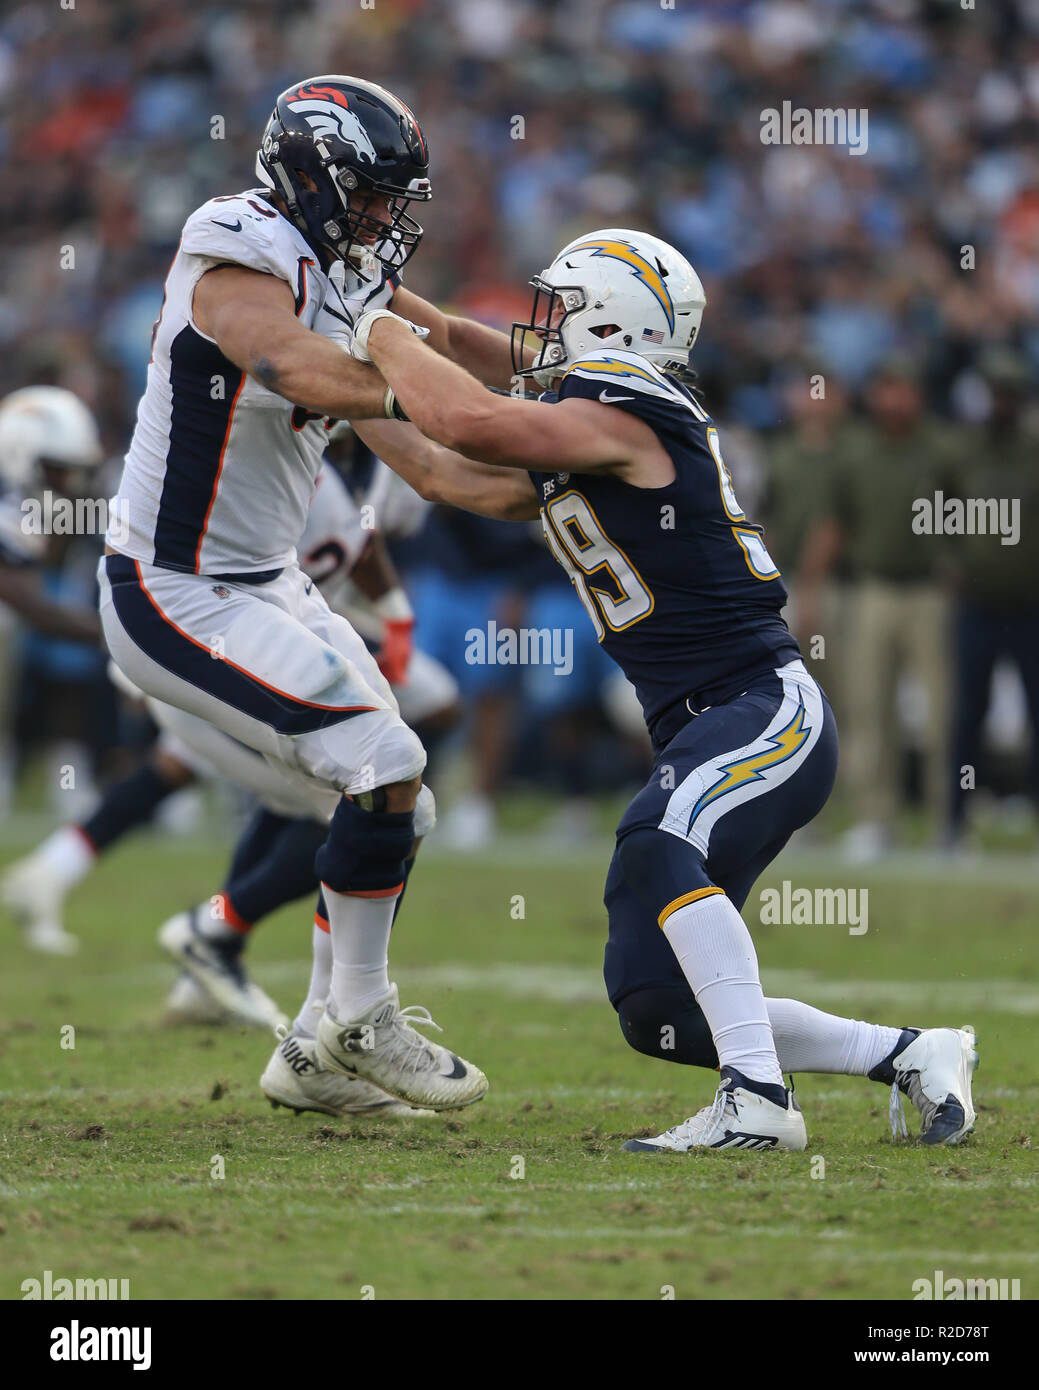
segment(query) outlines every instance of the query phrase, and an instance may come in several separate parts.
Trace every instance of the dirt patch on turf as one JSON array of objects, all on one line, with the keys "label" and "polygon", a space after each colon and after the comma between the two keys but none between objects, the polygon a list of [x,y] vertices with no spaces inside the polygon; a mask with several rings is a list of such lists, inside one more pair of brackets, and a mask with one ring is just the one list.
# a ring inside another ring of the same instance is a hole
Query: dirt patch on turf
[{"label": "dirt patch on turf", "polygon": [[70,1131],[68,1137],[75,1141],[99,1141],[108,1137],[103,1123],[92,1123],[79,1130]]}]

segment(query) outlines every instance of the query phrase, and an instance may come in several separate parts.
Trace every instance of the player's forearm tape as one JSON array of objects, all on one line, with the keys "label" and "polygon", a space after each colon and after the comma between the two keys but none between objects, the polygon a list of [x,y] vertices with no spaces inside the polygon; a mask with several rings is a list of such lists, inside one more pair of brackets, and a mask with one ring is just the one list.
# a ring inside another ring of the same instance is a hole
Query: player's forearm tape
[{"label": "player's forearm tape", "polygon": [[403,325],[419,338],[424,339],[429,336],[429,329],[414,323],[386,309],[368,309],[361,314],[354,325],[350,348],[351,353],[357,360],[367,363],[373,362],[368,350],[369,335],[375,323],[382,319],[392,319]]},{"label": "player's forearm tape", "polygon": [[383,402],[384,414],[387,419],[403,421],[408,421],[409,418],[397,400],[392,387],[387,387]]}]

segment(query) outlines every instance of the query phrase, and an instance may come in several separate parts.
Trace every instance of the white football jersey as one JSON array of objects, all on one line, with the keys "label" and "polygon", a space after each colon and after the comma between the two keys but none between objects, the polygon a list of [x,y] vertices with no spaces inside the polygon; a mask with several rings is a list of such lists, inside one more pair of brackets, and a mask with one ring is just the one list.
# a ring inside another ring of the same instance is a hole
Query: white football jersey
[{"label": "white football jersey", "polygon": [[163,305],[153,333],[152,357],[116,505],[129,520],[129,537],[121,536],[116,548],[131,557],[169,569],[208,575],[256,574],[293,564],[319,472],[330,422],[289,402],[237,368],[192,321],[194,286],[207,270],[229,262],[283,278],[294,292],[297,316],[306,327],[348,348],[353,323],[364,308],[386,307],[400,282],[378,265],[371,280],[338,261],[326,273],[300,232],[256,190],[210,200],[189,217],[166,281]]},{"label": "white football jersey", "polygon": [[370,508],[374,526],[388,539],[403,539],[415,535],[421,528],[433,504],[425,500],[380,459],[376,459],[370,482],[361,501]]},{"label": "white football jersey", "polygon": [[298,549],[301,568],[317,584],[330,607],[340,612],[349,574],[360,557],[372,534],[372,527],[366,528],[359,508],[335,469],[326,463],[318,475],[316,489]]}]

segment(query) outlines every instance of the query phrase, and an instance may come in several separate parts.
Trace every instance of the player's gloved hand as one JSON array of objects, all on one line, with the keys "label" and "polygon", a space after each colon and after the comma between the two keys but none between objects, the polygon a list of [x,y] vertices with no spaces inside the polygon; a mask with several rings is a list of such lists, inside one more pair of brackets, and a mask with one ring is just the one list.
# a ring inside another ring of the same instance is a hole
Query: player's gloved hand
[{"label": "player's gloved hand", "polygon": [[406,678],[413,647],[414,620],[410,604],[402,589],[395,588],[374,602],[374,608],[383,621],[382,642],[376,659],[380,670],[391,686],[403,684]]},{"label": "player's gloved hand", "polygon": [[370,363],[372,359],[368,351],[368,338],[374,324],[381,318],[389,318],[405,325],[418,337],[425,338],[429,336],[429,329],[415,324],[387,309],[365,310],[355,323],[351,347],[352,356],[361,362]]}]

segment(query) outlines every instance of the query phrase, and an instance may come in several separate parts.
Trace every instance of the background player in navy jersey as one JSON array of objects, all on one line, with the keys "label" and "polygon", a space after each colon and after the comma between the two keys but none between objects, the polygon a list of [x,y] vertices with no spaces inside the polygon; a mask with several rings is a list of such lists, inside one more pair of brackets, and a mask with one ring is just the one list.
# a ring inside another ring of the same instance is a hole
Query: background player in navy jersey
[{"label": "background player in navy jersey", "polygon": [[530,321],[514,326],[514,367],[546,389],[539,401],[500,398],[424,345],[387,309],[368,309],[357,322],[351,351],[378,367],[417,429],[366,422],[358,427],[371,446],[426,496],[486,514],[520,520],[540,514],[549,548],[569,573],[603,645],[636,687],[656,752],[655,772],[622,818],[604,895],[610,919],[604,976],[628,1043],[652,1056],[721,1069],[715,1102],[654,1139],[628,1141],[629,1150],[685,1150],[701,1146],[804,1149],[807,1130],[781,1070],[858,1073],[902,1088],[919,1110],[926,1143],[957,1142],[972,1128],[971,1073],[977,1058],[970,1029],[901,1029],[834,1017],[796,1001],[764,999],[753,941],[739,912],[755,880],[796,829],[815,817],[830,793],[837,767],[837,730],[826,697],[806,670],[781,614],[787,593],[761,534],[739,507],[711,419],[682,379],[706,302],[694,268],[670,246],[643,233],[608,228],[573,241],[538,278]]}]

